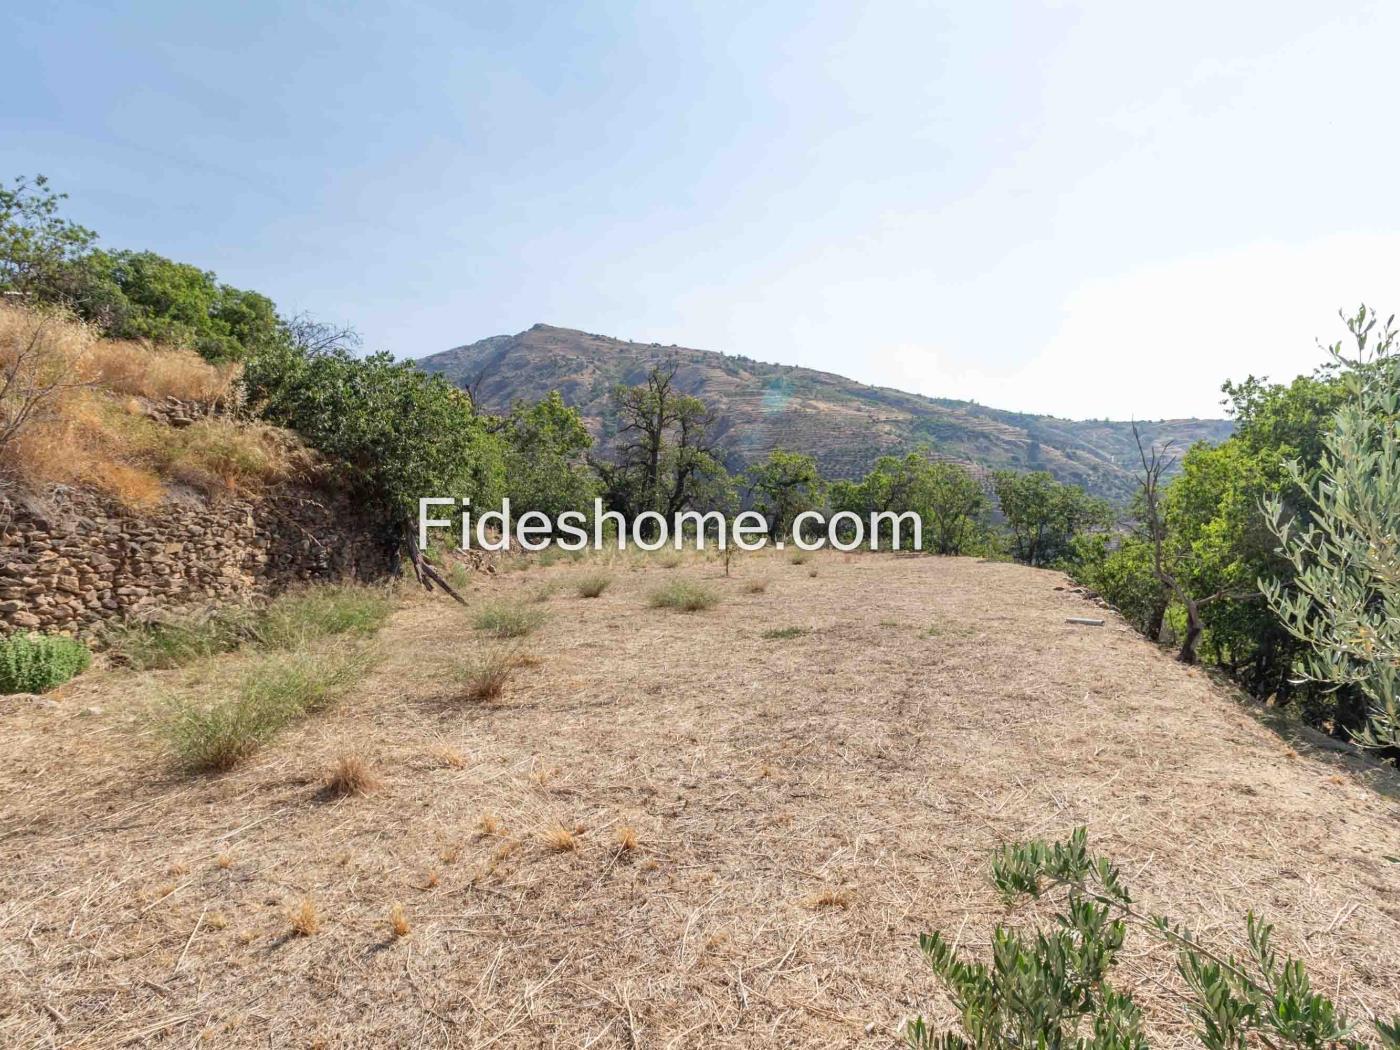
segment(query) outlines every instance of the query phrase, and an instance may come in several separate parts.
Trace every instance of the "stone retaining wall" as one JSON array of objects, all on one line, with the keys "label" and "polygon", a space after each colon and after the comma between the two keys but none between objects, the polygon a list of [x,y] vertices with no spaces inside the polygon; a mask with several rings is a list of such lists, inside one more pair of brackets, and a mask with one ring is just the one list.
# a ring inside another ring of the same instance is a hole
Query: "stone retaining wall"
[{"label": "stone retaining wall", "polygon": [[185,609],[243,602],[278,592],[300,582],[384,578],[397,570],[396,559],[381,530],[343,496],[290,486],[272,490],[256,500],[230,497],[211,500],[190,492],[170,496],[158,511],[136,515],[91,492],[63,487],[38,495],[0,486],[0,635],[27,630],[81,633],[103,620],[127,618],[145,619]]}]

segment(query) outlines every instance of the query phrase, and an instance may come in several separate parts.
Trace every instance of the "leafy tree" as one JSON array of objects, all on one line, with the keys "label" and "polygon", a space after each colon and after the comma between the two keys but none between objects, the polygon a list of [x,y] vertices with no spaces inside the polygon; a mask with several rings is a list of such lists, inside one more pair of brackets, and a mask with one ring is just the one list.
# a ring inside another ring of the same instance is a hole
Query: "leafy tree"
[{"label": "leafy tree", "polygon": [[62,217],[59,208],[68,195],[52,192],[46,176],[38,175],[32,178],[20,177],[11,185],[0,182],[0,291],[14,291],[27,296],[43,296],[47,290],[57,288],[67,267],[86,253],[96,239],[95,233]]},{"label": "leafy tree", "polygon": [[254,361],[250,379],[265,419],[300,432],[311,445],[344,464],[352,481],[367,500],[405,527],[416,518],[419,498],[427,496],[469,497],[475,507],[497,502],[503,493],[503,453],[500,438],[490,432],[467,396],[440,376],[424,374],[410,361],[395,362],[390,354],[378,353],[359,359],[341,346],[324,352],[300,354],[283,350]]},{"label": "leafy tree", "polygon": [[931,462],[928,467],[921,487],[926,496],[923,516],[926,530],[925,547],[939,554],[954,555],[969,553],[982,546],[988,502],[984,489],[967,470],[956,464],[944,462]]},{"label": "leafy tree", "polygon": [[598,484],[584,461],[584,455],[593,442],[576,408],[566,406],[557,390],[533,405],[518,402],[504,421],[500,432],[505,442],[504,463],[505,488],[515,511],[539,510],[555,520],[566,510],[590,510]]},{"label": "leafy tree", "polygon": [[191,347],[212,362],[243,361],[285,337],[284,324],[269,298],[220,283],[213,273],[148,252],[106,251],[94,248],[97,234],[62,217],[59,210],[66,195],[51,191],[44,176],[19,179],[11,187],[0,183],[0,291],[15,291],[37,303],[58,303],[101,328],[105,335]]},{"label": "leafy tree", "polygon": [[1007,470],[993,472],[994,489],[1009,531],[1013,557],[1029,565],[1049,565],[1069,553],[1071,542],[1078,533],[1107,527],[1112,522],[1112,513],[1107,503],[1086,493],[1076,486],[1058,482],[1046,471],[1023,473]]},{"label": "leafy tree", "polygon": [[614,405],[617,416],[615,462],[593,461],[604,488],[604,497],[609,506],[632,518],[649,510],[669,519],[681,509],[702,509],[725,497],[728,491],[728,478],[712,439],[713,416],[699,399],[681,393],[674,384],[678,368],[674,363],[664,368],[653,368],[644,384],[614,389]]},{"label": "leafy tree", "polygon": [[[984,548],[987,499],[980,485],[960,465],[934,460],[924,448],[901,457],[882,456],[860,482],[838,481],[831,486],[832,511],[848,511],[867,521],[872,513],[903,514],[910,511],[919,515],[923,523],[922,549],[953,555]],[[901,529],[901,546],[913,545],[913,531]],[[882,522],[880,541],[893,540],[891,526]]]},{"label": "leafy tree", "polygon": [[755,508],[767,517],[774,536],[785,537],[791,534],[793,522],[798,514],[823,507],[825,503],[827,486],[818,469],[815,459],[808,455],[773,449],[764,459],[750,467],[747,473],[749,489]]},{"label": "leafy tree", "polygon": [[[905,1039],[917,1050],[1032,1050],[1146,1050],[1148,1043],[1142,1028],[1142,1012],[1130,995],[1112,986],[1112,971],[1131,927],[1146,930],[1176,950],[1196,1037],[1207,1050],[1240,1050],[1256,1044],[1279,1050],[1363,1050],[1345,1014],[1327,995],[1313,990],[1302,961],[1279,956],[1272,943],[1272,927],[1250,912],[1245,923],[1250,952],[1243,958],[1218,952],[1166,917],[1140,912],[1112,862],[1089,853],[1084,828],[1055,844],[1037,840],[1002,847],[992,859],[992,881],[1008,904],[1055,895],[1061,898],[1053,926],[1029,930],[998,926],[993,934],[991,964],[965,961],[939,933],[920,935],[919,945],[930,967],[945,984],[959,1012],[960,1031],[934,1032],[921,1016],[907,1026]],[[1400,1050],[1400,1018],[1375,1022],[1377,1041],[1387,1050]]]},{"label": "leafy tree", "polygon": [[1261,580],[1262,593],[1285,628],[1308,647],[1297,669],[1305,680],[1333,687],[1354,687],[1368,700],[1368,722],[1355,736],[1366,746],[1400,748],[1400,540],[1400,364],[1392,316],[1377,330],[1377,318],[1364,306],[1346,322],[1357,346],[1357,357],[1348,360],[1337,343],[1329,351],[1344,371],[1341,385],[1346,395],[1322,441],[1316,478],[1297,460],[1287,464],[1292,482],[1307,493],[1314,509],[1310,523],[1302,524],[1288,514],[1280,497],[1266,501],[1268,523],[1293,571],[1291,581]]},{"label": "leafy tree", "polygon": [[1160,638],[1168,604],[1167,596],[1153,570],[1152,545],[1140,536],[1123,537],[1115,547],[1110,544],[1110,536],[1104,532],[1077,536],[1072,543],[1069,557],[1075,578],[1093,590],[1112,605],[1141,632],[1153,640]]}]

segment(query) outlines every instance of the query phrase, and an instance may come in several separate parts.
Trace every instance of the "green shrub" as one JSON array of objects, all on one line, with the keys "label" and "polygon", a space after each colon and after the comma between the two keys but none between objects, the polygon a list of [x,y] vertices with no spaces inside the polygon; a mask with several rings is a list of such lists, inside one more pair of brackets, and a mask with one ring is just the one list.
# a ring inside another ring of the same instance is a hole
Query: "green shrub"
[{"label": "green shrub", "polygon": [[761,638],[769,640],[785,640],[800,637],[810,633],[808,628],[797,626],[790,626],[772,629],[762,632]]},{"label": "green shrub", "polygon": [[[1246,922],[1250,951],[1245,959],[1211,950],[1169,919],[1139,912],[1108,859],[1089,855],[1083,827],[1065,841],[1051,844],[1038,840],[1001,848],[993,857],[992,881],[1008,903],[1063,893],[1062,905],[1049,928],[1025,930],[999,926],[993,932],[991,965],[964,961],[939,933],[920,935],[920,947],[931,968],[943,980],[960,1015],[962,1032],[935,1033],[920,1016],[906,1027],[905,1038],[917,1050],[1001,1050],[1006,1047],[1078,1047],[1084,1050],[1147,1050],[1141,1011],[1130,995],[1111,986],[1112,969],[1130,926],[1149,930],[1178,952],[1178,969],[1188,989],[1187,1004],[1199,1042],[1210,1050],[1241,1050],[1248,1046],[1318,1050],[1359,1050],[1364,1044],[1354,1038],[1345,1014],[1324,994],[1312,990],[1302,961],[1279,957],[1270,943],[1272,928],[1250,912]],[[1375,1022],[1380,1044],[1388,1050],[1400,1050],[1400,1018]]]},{"label": "green shrub", "polygon": [[479,630],[498,638],[513,638],[528,635],[541,626],[545,619],[544,612],[502,602],[496,602],[484,606],[477,611],[474,617],[474,626]]},{"label": "green shrub", "polygon": [[380,629],[393,611],[393,603],[386,591],[354,584],[325,584],[288,592],[271,602],[254,620],[249,630],[262,647],[277,649],[293,649],[320,638],[335,635],[370,636]]},{"label": "green shrub", "polygon": [[668,584],[651,593],[650,602],[653,607],[662,608],[672,608],[688,612],[703,610],[715,605],[720,600],[718,595],[709,588],[695,582],[680,580]]},{"label": "green shrub", "polygon": [[306,715],[324,709],[364,676],[373,660],[365,650],[338,649],[333,651],[284,653],[263,658],[238,681],[232,693],[206,706],[183,698],[171,704],[160,729],[178,763],[188,770],[201,772],[228,770],[251,756],[287,725]]},{"label": "green shrub", "polygon": [[0,694],[27,693],[41,693],[64,683],[87,668],[91,659],[89,651],[82,643],[68,637],[36,635],[16,635],[0,641]]},{"label": "green shrub", "polygon": [[170,669],[252,644],[262,649],[293,650],[332,635],[368,636],[380,628],[394,609],[388,592],[355,584],[321,584],[286,592],[259,610],[235,607],[149,624],[125,624],[108,628],[104,640],[114,654],[135,670]]},{"label": "green shrub", "polygon": [[130,623],[113,625],[105,631],[103,639],[112,654],[129,667],[139,671],[180,667],[198,660],[237,649],[245,640],[245,614],[240,610],[228,610],[215,615],[199,615],[163,622],[144,624]]},{"label": "green shrub", "polygon": [[596,598],[602,595],[610,585],[612,581],[611,576],[603,573],[593,573],[580,578],[576,584],[576,590],[580,597],[587,598]]}]

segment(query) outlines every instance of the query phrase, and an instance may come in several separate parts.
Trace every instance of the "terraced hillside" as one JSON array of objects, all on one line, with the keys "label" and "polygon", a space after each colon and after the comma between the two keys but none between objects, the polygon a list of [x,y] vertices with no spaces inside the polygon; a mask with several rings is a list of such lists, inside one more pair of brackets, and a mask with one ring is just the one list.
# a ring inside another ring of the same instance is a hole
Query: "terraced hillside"
[{"label": "terraced hillside", "polygon": [[[1116,501],[1131,495],[1136,454],[1129,422],[1075,421],[1003,411],[964,401],[934,399],[888,388],[868,386],[834,374],[698,349],[638,343],[540,324],[519,334],[496,336],[421,359],[420,365],[472,390],[487,411],[501,411],[517,398],[537,399],[556,389],[583,412],[594,435],[606,438],[610,421],[610,393],[615,385],[641,382],[653,365],[676,362],[680,388],[703,399],[717,413],[719,433],[734,470],[778,447],[813,453],[828,477],[851,477],[863,474],[878,456],[928,446],[949,458],[987,468],[1043,469]],[[1230,433],[1230,421],[1190,419],[1144,423],[1143,428],[1154,442],[1219,441]]]}]

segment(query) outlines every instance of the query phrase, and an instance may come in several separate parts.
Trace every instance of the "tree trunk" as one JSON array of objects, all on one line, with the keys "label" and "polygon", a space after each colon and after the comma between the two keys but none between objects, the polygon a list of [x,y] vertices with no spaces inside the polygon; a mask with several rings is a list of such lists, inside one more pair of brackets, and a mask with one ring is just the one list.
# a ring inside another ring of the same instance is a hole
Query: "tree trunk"
[{"label": "tree trunk", "polygon": [[1188,619],[1188,623],[1182,645],[1177,658],[1179,662],[1190,665],[1194,665],[1198,663],[1196,649],[1203,630],[1203,624],[1200,617],[1198,605],[1195,601],[1187,599],[1185,603]]}]

